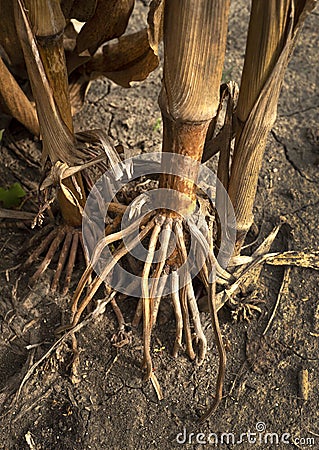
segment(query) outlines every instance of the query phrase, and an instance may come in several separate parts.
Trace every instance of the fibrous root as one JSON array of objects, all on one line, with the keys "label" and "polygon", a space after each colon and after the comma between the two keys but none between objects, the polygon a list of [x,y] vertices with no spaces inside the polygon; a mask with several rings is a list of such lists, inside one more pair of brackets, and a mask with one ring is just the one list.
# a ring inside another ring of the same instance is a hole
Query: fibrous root
[{"label": "fibrous root", "polygon": [[[201,280],[207,291],[210,312],[219,353],[219,366],[215,399],[212,406],[204,417],[206,418],[214,412],[221,400],[225,373],[226,357],[217,315],[217,311],[221,305],[217,304],[215,293],[216,280],[225,284],[232,276],[220,267],[212,251],[213,243],[206,240],[211,238],[211,234],[198,227],[194,221],[182,218],[179,214],[164,210],[151,212],[141,220],[135,221],[125,229],[106,236],[99,241],[95,248],[91,259],[78,285],[73,298],[71,324],[60,327],[59,332],[76,327],[82,314],[101,285],[105,282],[107,293],[111,292],[112,288],[108,281],[115,266],[141,242],[147,242],[147,252],[140,280],[141,295],[132,324],[135,327],[143,319],[143,366],[146,372],[145,379],[157,383],[153,370],[151,351],[151,336],[156,320],[162,296],[170,295],[176,322],[176,332],[172,353],[175,358],[183,347],[183,336],[187,354],[192,360],[196,358],[194,342],[197,346],[197,364],[203,364],[207,350],[207,342],[201,321],[193,283],[194,276]],[[91,281],[93,270],[104,249],[111,244],[113,249],[112,256],[103,267],[98,276]],[[195,259],[190,259],[190,239],[193,239]],[[118,313],[119,307],[115,302],[113,308]],[[87,288],[85,295],[81,298],[85,288]],[[120,322],[124,325],[124,320],[120,317]],[[115,247],[116,242],[120,243]]]}]

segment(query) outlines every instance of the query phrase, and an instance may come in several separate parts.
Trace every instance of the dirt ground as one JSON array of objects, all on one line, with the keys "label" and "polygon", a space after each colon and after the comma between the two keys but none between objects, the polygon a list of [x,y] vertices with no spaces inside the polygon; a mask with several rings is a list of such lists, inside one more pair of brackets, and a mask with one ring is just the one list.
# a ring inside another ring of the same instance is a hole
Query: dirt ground
[{"label": "dirt ground", "polygon": [[[206,424],[198,425],[198,419],[213,397],[218,359],[208,315],[202,312],[201,317],[209,342],[208,357],[200,368],[182,353],[176,360],[171,357],[175,323],[172,311],[163,310],[153,336],[152,351],[154,366],[165,397],[159,402],[151,385],[143,383],[141,328],[133,333],[131,343],[119,349],[112,346],[111,337],[117,330],[117,323],[112,308],[108,306],[105,313],[88,323],[77,335],[80,350],[79,383],[72,383],[70,376],[70,340],[66,342],[41,362],[22,386],[22,381],[29,368],[49,350],[56,340],[54,331],[68,313],[71,296],[52,295],[49,289],[55,265],[51,265],[39,284],[32,288],[28,287],[28,280],[35,270],[33,266],[28,273],[9,269],[22,261],[17,253],[21,245],[35,233],[24,225],[14,226],[2,221],[0,225],[0,273],[1,281],[0,304],[0,448],[8,450],[161,449],[214,447],[214,432],[222,442],[216,448],[319,448],[319,339],[318,271],[293,267],[290,273],[288,290],[283,294],[272,325],[264,337],[262,335],[274,307],[285,269],[265,266],[254,296],[259,300],[262,313],[255,313],[250,322],[235,321],[227,306],[220,312],[221,328],[228,351],[228,362],[223,401],[215,415]],[[277,121],[270,136],[259,181],[255,210],[255,220],[260,232],[258,243],[267,236],[280,217],[284,217],[291,227],[289,246],[296,250],[318,250],[319,161],[318,24],[318,7],[307,20],[287,73],[281,94]],[[129,152],[160,150],[161,130],[158,126],[160,114],[157,104],[161,73],[160,68],[143,83],[127,91],[105,80],[97,80],[91,86],[83,109],[75,118],[76,130],[103,128],[114,139],[125,144]],[[33,197],[41,175],[39,163],[39,144],[13,123],[1,145],[0,187],[18,181]],[[245,1],[233,2],[230,21],[225,73],[239,83],[244,54],[244,46],[249,9]],[[132,320],[136,299],[120,303],[127,323]],[[281,233],[273,245],[273,250],[284,250],[285,234]],[[83,261],[78,260],[71,292],[83,269]],[[142,2],[138,2],[137,24],[145,12]],[[308,385],[301,382],[301,374],[309,373]],[[23,209],[33,208],[30,199]],[[304,396],[307,385],[309,389],[308,401]],[[223,437],[221,433],[234,433]]]}]

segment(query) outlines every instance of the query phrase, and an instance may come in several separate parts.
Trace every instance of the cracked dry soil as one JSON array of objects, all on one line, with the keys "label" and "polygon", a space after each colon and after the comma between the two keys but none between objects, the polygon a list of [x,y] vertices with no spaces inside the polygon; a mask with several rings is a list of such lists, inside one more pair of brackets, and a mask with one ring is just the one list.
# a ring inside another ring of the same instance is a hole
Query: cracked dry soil
[{"label": "cracked dry soil", "polygon": [[[200,368],[182,353],[175,361],[170,355],[174,334],[174,317],[172,311],[164,308],[153,336],[152,355],[156,372],[164,394],[164,400],[159,402],[150,384],[143,383],[141,366],[141,328],[133,334],[131,343],[119,349],[112,346],[111,337],[116,331],[116,319],[110,307],[97,319],[82,329],[78,336],[80,350],[79,383],[73,384],[70,378],[70,350],[68,342],[41,363],[24,385],[16,402],[10,405],[12,394],[18,388],[27,369],[45,353],[55,341],[54,331],[68,311],[70,298],[50,294],[49,287],[54,269],[54,264],[34,289],[30,290],[27,283],[35,268],[24,274],[5,270],[19,263],[17,251],[33,233],[22,225],[14,226],[1,222],[0,269],[1,282],[0,305],[0,398],[1,406],[0,449],[21,450],[144,449],[207,448],[209,433],[233,433],[237,442],[242,433],[263,431],[274,433],[281,439],[284,433],[290,433],[290,444],[265,442],[249,443],[244,436],[244,442],[218,444],[218,448],[297,448],[319,448],[319,338],[318,271],[292,267],[288,290],[283,296],[271,328],[263,340],[261,335],[273,309],[283,275],[283,269],[265,266],[255,294],[262,303],[262,314],[256,313],[250,322],[234,322],[227,307],[220,312],[221,328],[228,351],[228,362],[223,402],[214,417],[199,427],[196,422],[213,393],[218,360],[208,314],[202,313],[201,318],[209,340],[208,357]],[[319,187],[318,118],[319,109],[317,48],[319,40],[317,32],[319,11],[318,7],[307,20],[287,73],[280,100],[277,122],[270,136],[260,177],[254,213],[262,241],[280,217],[285,217],[291,227],[290,246],[296,250],[318,250],[319,235],[318,224]],[[129,90],[124,90],[105,80],[98,80],[92,84],[83,109],[75,119],[76,129],[101,128],[108,131],[111,137],[126,145],[131,152],[160,150],[161,132],[157,125],[160,115],[157,103],[161,73],[158,69],[147,81]],[[13,123],[1,149],[0,186],[9,185],[16,181],[20,182],[26,191],[34,193],[40,176],[38,145]],[[233,2],[229,30],[226,71],[230,70],[232,79],[240,81],[248,16],[246,1]],[[133,318],[136,299],[120,302],[127,323]],[[283,250],[284,235],[279,235],[272,250]],[[309,377],[307,386],[300,381],[307,369]],[[76,277],[80,276],[84,261],[78,261]],[[140,14],[144,13],[142,2],[138,2]],[[305,387],[309,387],[309,396],[305,399]]]}]

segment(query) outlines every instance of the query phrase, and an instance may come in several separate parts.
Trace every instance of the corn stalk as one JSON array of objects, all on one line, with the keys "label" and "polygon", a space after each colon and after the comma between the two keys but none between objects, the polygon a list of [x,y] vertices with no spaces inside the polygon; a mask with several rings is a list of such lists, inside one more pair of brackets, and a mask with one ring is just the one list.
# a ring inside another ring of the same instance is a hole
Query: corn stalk
[{"label": "corn stalk", "polygon": [[253,0],[248,33],[245,59],[237,108],[238,125],[228,190],[229,195],[234,207],[237,221],[237,239],[235,253],[239,253],[247,233],[253,221],[252,211],[255,198],[259,173],[268,135],[276,119],[278,99],[287,66],[300,29],[307,15],[314,5],[315,1],[311,0]]},{"label": "corn stalk", "polygon": [[[210,2],[205,0],[187,1],[176,0],[165,3],[164,24],[164,71],[163,84],[159,102],[163,119],[163,152],[173,152],[193,159],[197,162],[201,162],[207,131],[211,120],[216,114],[219,103],[219,91],[225,52],[229,3],[217,0]],[[194,201],[195,197],[195,191],[196,173],[192,173],[192,179],[163,174],[160,183],[161,187],[173,189],[184,194]],[[180,172],[188,173],[190,167],[179,167]]]},{"label": "corn stalk", "polygon": [[[65,24],[65,20],[58,0],[39,0],[35,1],[25,0],[24,4],[20,0],[16,6],[16,19],[18,34],[20,38],[34,98],[36,102],[38,117],[43,144],[43,160],[48,156],[53,164],[58,160],[70,164],[75,162],[70,150],[74,144],[73,125],[68,89],[68,81],[63,44],[63,35]],[[58,195],[59,206],[65,223],[74,226],[81,226],[81,214],[77,206],[66,197],[60,189]],[[85,204],[85,194],[81,176],[77,174],[73,180],[67,178],[64,182],[81,206]],[[61,140],[57,139],[58,128],[61,132]],[[24,7],[28,12],[28,18],[22,8]]]},{"label": "corn stalk", "polygon": [[[175,153],[192,159],[196,163],[192,166],[185,157],[178,170],[183,176],[161,174],[160,187],[167,188],[182,194],[178,202],[178,207],[172,207],[173,211],[187,210],[188,213],[194,211],[196,203],[196,184],[198,165],[202,159],[205,142],[210,123],[218,111],[220,86],[226,45],[227,27],[230,1],[217,0],[211,1],[203,0],[173,0],[165,3],[163,35],[164,39],[164,73],[162,89],[159,101],[163,119],[163,138],[162,151]],[[201,276],[208,292],[208,303],[219,356],[219,365],[214,400],[202,419],[208,418],[216,409],[221,401],[226,367],[226,356],[218,320],[215,293],[215,284],[208,281],[216,269],[212,253],[202,268]],[[199,340],[199,354],[202,361],[206,351],[206,339],[201,327],[191,281],[185,286],[188,293],[189,306],[193,319],[195,330]],[[186,248],[181,237],[180,254],[187,258]],[[185,336],[187,336],[187,315],[184,311],[185,329]],[[180,294],[182,311],[183,309],[184,289]],[[187,342],[188,354],[192,355],[191,343]],[[181,323],[183,319],[176,314],[176,324]]]}]

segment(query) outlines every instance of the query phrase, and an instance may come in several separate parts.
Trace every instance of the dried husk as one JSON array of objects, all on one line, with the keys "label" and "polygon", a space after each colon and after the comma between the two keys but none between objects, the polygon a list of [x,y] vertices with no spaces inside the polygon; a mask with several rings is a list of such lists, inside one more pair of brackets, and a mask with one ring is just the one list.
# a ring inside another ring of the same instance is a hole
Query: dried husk
[{"label": "dried husk", "polygon": [[[315,2],[311,0],[301,2],[274,0],[267,1],[253,0],[252,14],[249,28],[246,55],[246,61],[242,77],[242,90],[239,95],[238,113],[240,120],[245,120],[244,124],[239,122],[229,184],[229,194],[235,210],[237,225],[237,240],[235,253],[239,253],[247,232],[253,221],[252,211],[257,187],[258,178],[268,134],[276,120],[278,98],[287,65],[299,31],[307,14],[313,7]],[[284,22],[280,24],[274,17]],[[251,85],[252,92],[248,93]],[[294,8],[295,3],[299,8]]]}]

